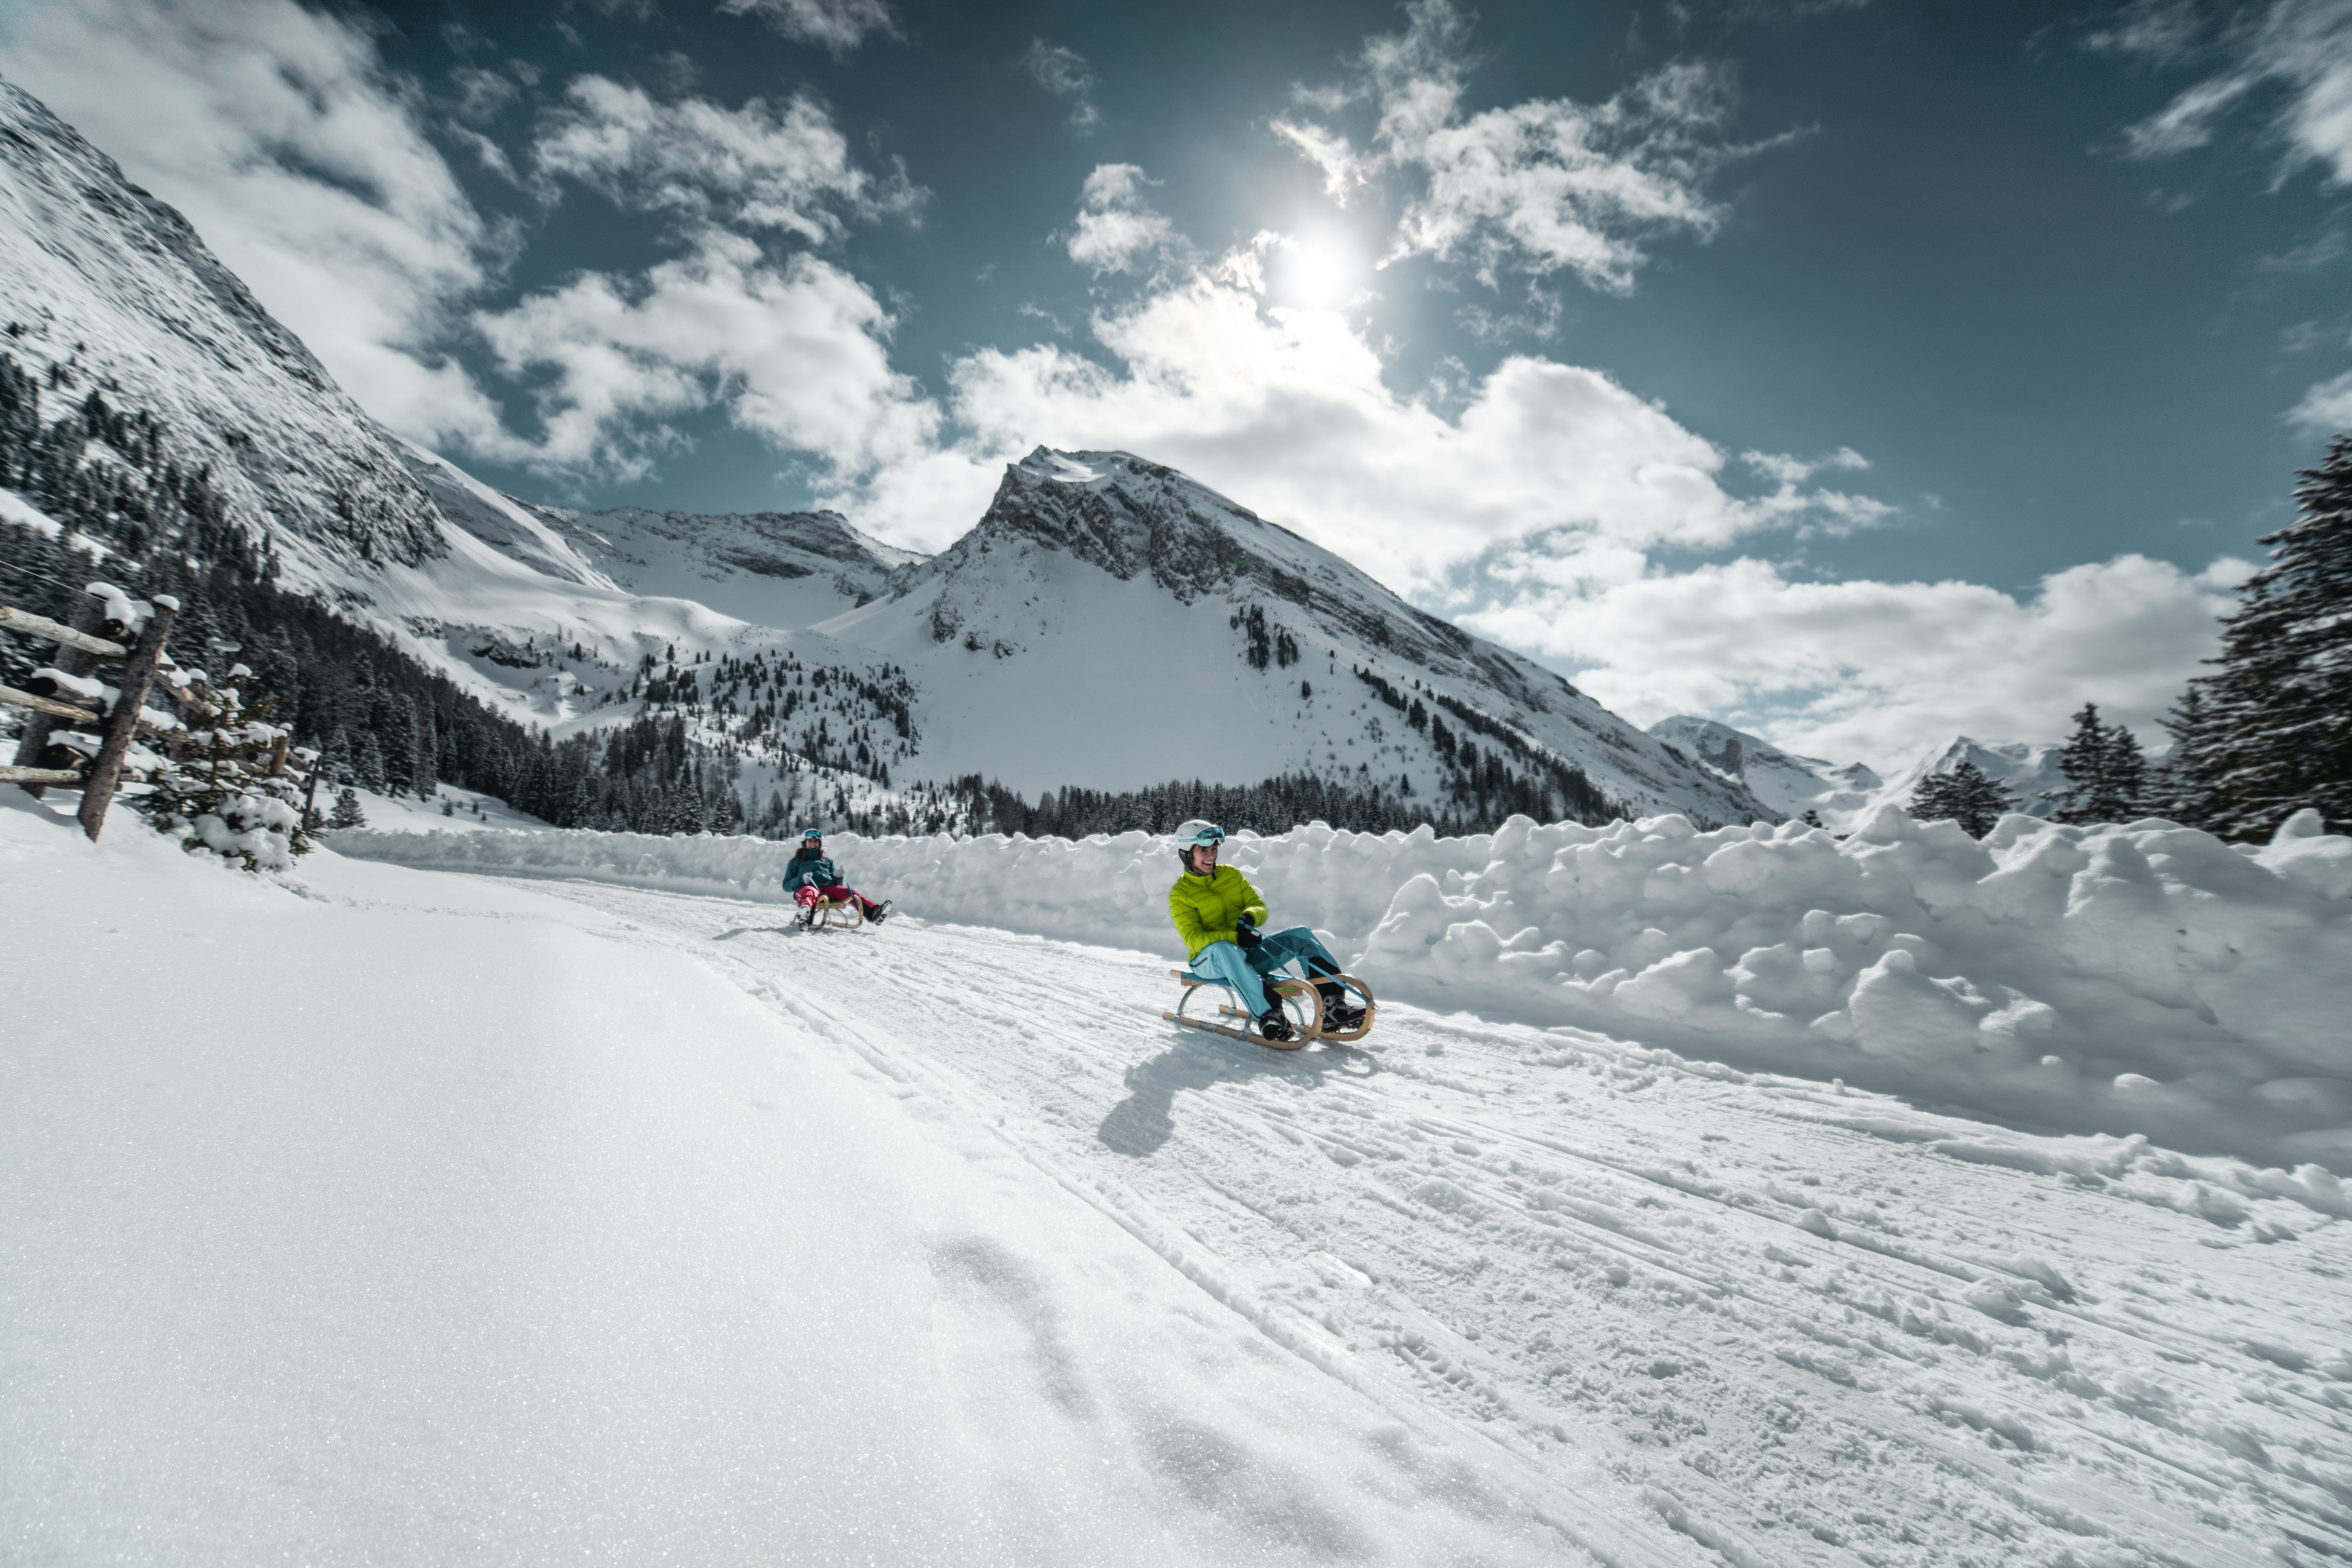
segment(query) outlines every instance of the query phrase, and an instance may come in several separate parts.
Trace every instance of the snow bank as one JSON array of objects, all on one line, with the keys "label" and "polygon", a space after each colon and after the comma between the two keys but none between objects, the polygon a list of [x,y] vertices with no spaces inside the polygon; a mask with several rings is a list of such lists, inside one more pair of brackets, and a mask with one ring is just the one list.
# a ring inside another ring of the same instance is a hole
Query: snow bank
[{"label": "snow bank", "polygon": [[[2352,1033],[2343,1022],[2352,962],[2352,839],[2326,835],[2306,812],[2258,851],[2159,820],[2082,829],[2011,815],[1980,844],[1949,823],[1920,824],[1889,805],[1844,841],[1799,824],[1698,831],[1678,815],[1595,828],[1514,818],[1494,836],[1370,835],[1309,826],[1276,837],[1239,837],[1228,855],[1266,894],[1276,924],[1311,923],[1385,995],[1544,1024],[1575,1025],[1740,1065],[1847,1081],[2050,1130],[2148,1134],[2170,1144],[2352,1170]],[[837,837],[829,846],[859,888],[919,916],[1174,955],[1164,898],[1176,869],[1171,840],[1133,833],[1081,841]],[[424,867],[601,879],[774,901],[791,846],[751,839],[572,833],[352,834],[336,836],[340,851]]]}]

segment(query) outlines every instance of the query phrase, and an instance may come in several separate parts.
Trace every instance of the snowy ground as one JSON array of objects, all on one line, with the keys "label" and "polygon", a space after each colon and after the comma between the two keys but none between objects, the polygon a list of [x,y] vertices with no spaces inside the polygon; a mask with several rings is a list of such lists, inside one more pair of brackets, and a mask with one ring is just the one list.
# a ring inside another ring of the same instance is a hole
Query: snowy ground
[{"label": "snowy ground", "polygon": [[877,931],[796,934],[772,903],[583,881],[503,881],[314,857],[289,893],[127,833],[89,852],[53,816],[0,805],[9,1026],[0,1085],[0,1557],[26,1561],[641,1560],[910,1563],[2315,1563],[2352,1554],[2352,1227],[2306,1201],[2224,1190],[2145,1142],[2031,1137],[1821,1085],[1694,1064],[1638,1044],[1388,1005],[1367,1048],[1280,1055],[1162,1026],[1166,958],[898,915]]},{"label": "snowy ground", "polygon": [[[368,829],[408,833],[433,831],[474,832],[488,829],[547,832],[557,831],[544,821],[513,807],[497,797],[442,782],[434,796],[423,799],[411,795],[392,796],[353,788]],[[321,784],[317,805],[321,814],[331,814],[337,792]],[[452,809],[445,816],[444,804]]]}]

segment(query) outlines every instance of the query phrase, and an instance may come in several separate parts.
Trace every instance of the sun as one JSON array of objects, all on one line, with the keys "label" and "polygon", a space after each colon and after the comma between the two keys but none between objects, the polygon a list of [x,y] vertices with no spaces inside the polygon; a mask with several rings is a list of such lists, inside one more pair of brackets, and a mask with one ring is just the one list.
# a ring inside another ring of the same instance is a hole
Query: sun
[{"label": "sun", "polygon": [[1326,235],[1286,237],[1276,257],[1272,279],[1276,296],[1284,303],[1317,310],[1338,310],[1351,302],[1363,289],[1369,273],[1361,253],[1340,237]]}]

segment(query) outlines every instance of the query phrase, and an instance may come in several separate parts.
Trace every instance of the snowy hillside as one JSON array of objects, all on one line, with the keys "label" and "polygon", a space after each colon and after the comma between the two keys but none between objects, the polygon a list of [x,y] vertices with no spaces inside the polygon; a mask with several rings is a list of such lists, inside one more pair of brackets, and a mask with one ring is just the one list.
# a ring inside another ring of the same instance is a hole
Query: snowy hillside
[{"label": "snowy hillside", "polygon": [[1867,805],[1884,783],[1873,770],[1859,762],[1841,766],[1824,760],[1786,752],[1763,740],[1715,721],[1678,714],[1651,726],[1647,733],[1688,753],[1716,771],[1740,781],[1773,811],[1787,816],[1801,816],[1809,809],[1816,812],[1825,826],[1841,830]]},{"label": "snowy hillside", "polygon": [[782,629],[809,626],[872,601],[885,592],[892,571],[927,558],[881,543],[856,530],[837,512],[811,512],[703,515],[625,509],[592,513],[536,505],[531,510],[617,584],[640,594],[693,599],[743,621]]},{"label": "snowy hillside", "polygon": [[[1528,832],[1453,843],[1301,833],[1237,845],[1286,906],[1399,937],[1367,962],[1384,1005],[1363,1047],[1280,1055],[1166,1026],[1168,940],[1133,924],[1170,873],[1166,842],[845,844],[854,875],[902,906],[878,931],[803,934],[758,887],[686,891],[692,875],[778,848],[716,838],[478,832],[436,842],[546,848],[498,879],[314,856],[283,882],[218,870],[142,832],[87,845],[62,816],[0,796],[0,948],[54,994],[0,1033],[0,1511],[10,1557],[37,1562],[650,1561],[1004,1565],[1441,1563],[1632,1568],[2322,1563],[2352,1556],[2344,1440],[2352,1206],[2335,1173],[2188,1152],[2144,1136],[2057,1136],[1762,1068],[1718,1065],[1747,1027],[1769,1061],[1777,1025],[1675,979],[1719,1048],[1628,999],[1614,1027],[1543,1023],[1517,973],[1555,961],[1493,937],[1513,920],[1628,942],[1822,900],[1831,989],[1868,946],[1885,1008],[1856,998],[1852,1057],[1888,1069],[1974,1052],[1948,1034],[1873,1036],[1963,992],[1927,941],[1988,979],[2021,948],[1966,944],[1997,898],[2090,965],[2055,1002],[2063,1035],[2095,985],[2140,986],[2147,1018],[2167,972],[2197,976],[2228,1029],[2301,1060],[2268,1113],[2343,1129],[2341,1031],[2294,1034],[2294,1012],[2341,983],[2347,843],[2304,835],[2256,855],[2037,825],[1970,893],[1963,847],[1916,837],[1832,848],[1818,835]],[[2236,974],[2219,950],[2149,954],[2150,901],[2187,904],[2262,969]],[[2116,1110],[2209,1092],[2188,1056],[2176,1080],[2117,1092]],[[2301,971],[2305,990],[2266,1002],[2263,975]],[[1805,983],[1759,960],[1742,988]],[[1906,902],[1885,934],[1856,918]]]},{"label": "snowy hillside", "polygon": [[1498,787],[1505,773],[1550,793],[1551,815],[1570,814],[1571,778],[1637,811],[1675,808],[1714,822],[1769,816],[1746,790],[1679,759],[1552,673],[1408,605],[1344,561],[1174,471],[1125,453],[1064,453],[1040,448],[1008,470],[990,508],[972,531],[934,560],[899,571],[888,597],[820,625],[828,636],[875,649],[908,669],[922,691],[919,769],[935,778],[978,772],[1025,789],[1123,786],[1202,775],[1247,781],[1302,770],[1437,801]]},{"label": "snowy hillside", "polygon": [[527,501],[489,488],[443,458],[404,441],[400,453],[447,519],[513,559],[560,580],[617,587],[640,595],[693,600],[745,623],[786,630],[814,624],[873,600],[886,590],[891,571],[926,559],[861,534],[835,512],[701,515],[627,509],[587,513]]},{"label": "snowy hillside", "polygon": [[[44,401],[55,411],[98,393],[117,411],[145,410],[164,422],[177,473],[208,470],[209,486],[229,504],[230,519],[257,542],[266,534],[282,561],[288,584],[332,589],[372,563],[417,564],[445,552],[440,515],[374,422],[335,385],[302,342],[268,314],[174,210],[128,183],[118,166],[21,89],[0,83],[0,353],[42,379]],[[144,495],[160,484],[130,460],[100,476]]]}]

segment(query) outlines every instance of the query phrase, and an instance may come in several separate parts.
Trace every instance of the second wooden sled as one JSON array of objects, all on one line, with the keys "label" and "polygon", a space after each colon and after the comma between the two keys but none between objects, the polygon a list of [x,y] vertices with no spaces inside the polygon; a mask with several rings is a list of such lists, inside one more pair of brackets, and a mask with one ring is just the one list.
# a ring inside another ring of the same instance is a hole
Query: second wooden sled
[{"label": "second wooden sled", "polygon": [[[1296,1050],[1317,1039],[1345,1045],[1363,1038],[1372,1025],[1375,1004],[1370,989],[1354,976],[1340,974],[1318,976],[1316,984],[1286,974],[1265,980],[1265,990],[1280,1003],[1294,1029],[1293,1038],[1284,1041],[1270,1040],[1257,1030],[1255,1017],[1228,1000],[1218,1007],[1219,1016],[1241,1020],[1239,1028],[1185,1015],[1192,998],[1203,988],[1213,988],[1231,997],[1231,988],[1218,981],[1204,980],[1183,970],[1169,971],[1185,988],[1175,1011],[1163,1011],[1163,1018],[1181,1026],[1254,1042],[1276,1050]],[[1326,1031],[1318,984],[1339,984],[1361,997],[1364,1016],[1352,1029]]]}]

